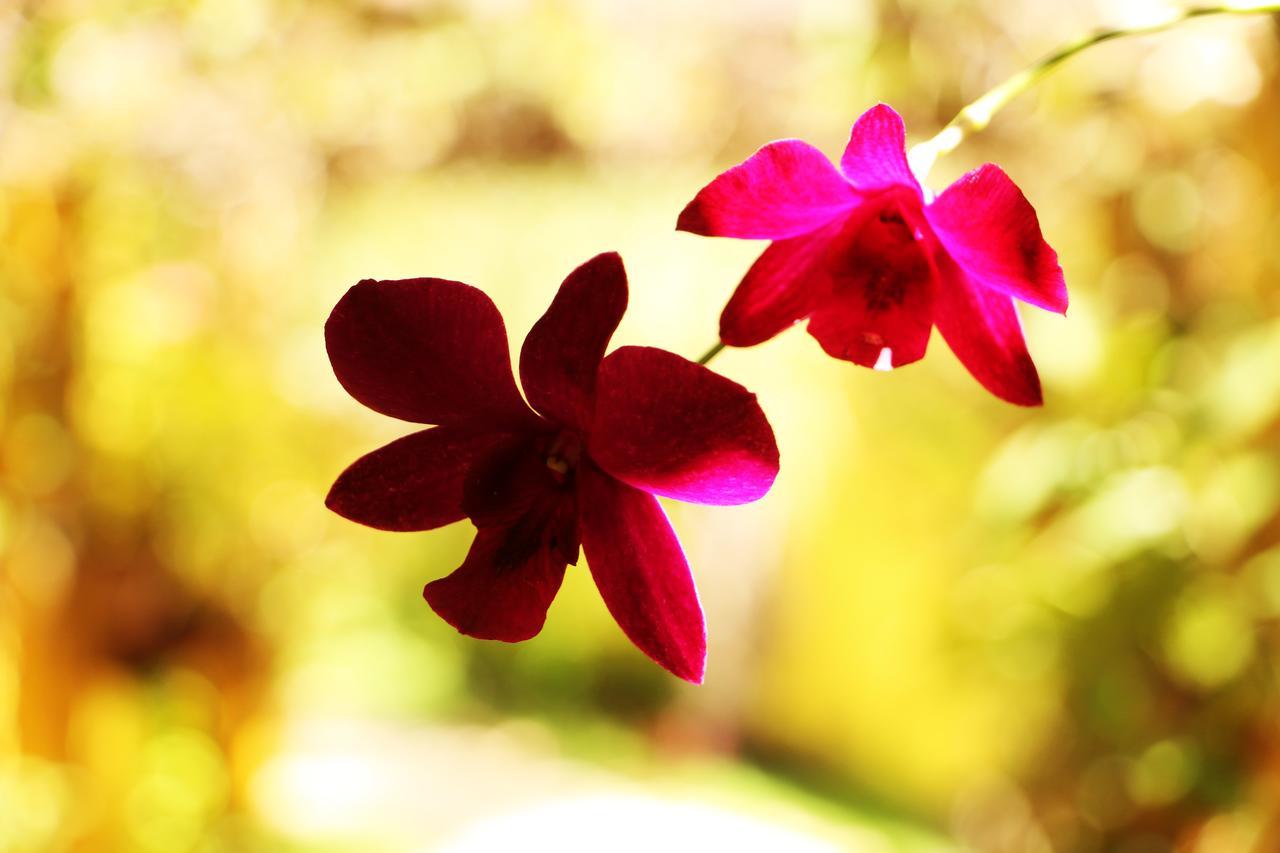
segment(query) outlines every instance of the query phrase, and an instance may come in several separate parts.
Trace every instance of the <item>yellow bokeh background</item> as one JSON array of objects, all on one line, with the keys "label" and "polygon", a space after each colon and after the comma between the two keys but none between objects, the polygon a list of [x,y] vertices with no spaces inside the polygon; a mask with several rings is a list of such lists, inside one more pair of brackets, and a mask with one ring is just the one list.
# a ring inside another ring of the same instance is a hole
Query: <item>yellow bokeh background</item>
[{"label": "yellow bokeh background", "polygon": [[935,336],[924,362],[885,374],[833,361],[799,328],[756,348],[721,352],[713,368],[756,391],[777,433],[784,466],[772,494],[750,507],[667,506],[694,568],[709,626],[708,680],[697,688],[673,680],[625,642],[581,567],[571,569],[542,636],[515,647],[460,638],[428,610],[420,588],[462,561],[471,527],[400,535],[361,529],[324,509],[326,488],[349,461],[411,428],[361,408],[335,382],[324,351],[322,323],[342,292],[360,278],[448,277],[482,287],[503,310],[514,351],[573,266],[603,250],[622,252],[632,300],[614,343],[654,344],[694,358],[714,342],[718,312],[762,244],[675,233],[675,215],[703,183],[771,139],[800,136],[838,157],[854,117],[880,100],[904,114],[911,143],[928,138],[966,103],[1061,42],[1096,27],[1136,25],[1174,8],[1157,0],[1047,4],[1034,0],[712,0],[17,0],[0,14],[0,851],[650,850],[1083,851],[1231,853],[1280,849],[1280,705],[1274,665],[1280,604],[1280,28],[1268,16],[1197,20],[1163,35],[1108,43],[1077,57],[936,166],[934,189],[988,160],[999,163],[1026,192],[1063,264],[1072,300],[1065,318],[1027,308],[1021,316],[1046,389],[1043,409],[1015,409],[987,395]]}]

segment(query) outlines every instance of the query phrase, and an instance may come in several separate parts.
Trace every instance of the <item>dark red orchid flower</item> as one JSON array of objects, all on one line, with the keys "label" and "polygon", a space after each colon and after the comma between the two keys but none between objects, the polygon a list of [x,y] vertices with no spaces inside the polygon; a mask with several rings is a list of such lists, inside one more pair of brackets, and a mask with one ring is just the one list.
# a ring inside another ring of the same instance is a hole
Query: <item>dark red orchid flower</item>
[{"label": "dark red orchid flower", "polygon": [[700,683],[705,669],[705,631],[699,600],[684,554],[655,495],[708,504],[728,505],[753,501],[766,494],[778,472],[778,450],[770,427],[753,394],[706,368],[663,350],[626,345],[605,356],[606,347],[627,306],[627,281],[621,258],[611,253],[594,257],[571,274],[524,342],[519,365],[527,406],[514,382],[503,319],[489,298],[477,288],[449,280],[362,281],[343,295],[325,326],[327,348],[337,379],[354,398],[373,410],[407,421],[437,426],[405,436],[358,460],[339,476],[326,499],[328,507],[350,520],[388,531],[423,531],[470,518],[478,532],[464,563],[449,576],[425,585],[424,596],[432,608],[458,631],[475,637],[516,642],[539,634],[567,567],[582,549],[603,600],[626,635],[654,660],[681,678]]},{"label": "dark red orchid flower", "polygon": [[830,355],[869,367],[894,368],[922,359],[934,324],[957,356],[979,382],[1000,398],[1023,406],[1042,403],[1040,381],[1024,340],[1012,297],[1064,314],[1068,295],[1055,251],[1044,242],[1034,210],[1007,174],[990,163],[962,177],[930,201],[907,164],[904,123],[892,108],[879,104],[857,119],[838,171],[819,150],[797,139],[773,142],[711,182],[683,209],[676,228],[698,234],[774,241],[751,267],[724,310],[720,322],[721,341],[730,346],[754,346],[807,317],[809,332]]}]

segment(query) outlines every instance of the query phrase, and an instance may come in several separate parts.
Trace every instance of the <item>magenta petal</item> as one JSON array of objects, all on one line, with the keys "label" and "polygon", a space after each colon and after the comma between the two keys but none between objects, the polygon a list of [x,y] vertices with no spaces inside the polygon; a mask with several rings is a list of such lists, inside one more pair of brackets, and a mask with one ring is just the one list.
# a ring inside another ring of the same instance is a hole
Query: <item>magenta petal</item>
[{"label": "magenta petal", "polygon": [[656,662],[674,674],[693,683],[702,683],[706,652],[703,615],[687,561],[665,515],[655,498],[586,466],[580,472],[579,481],[583,548],[590,570],[606,606],[629,639]]},{"label": "magenta petal", "polygon": [[920,193],[919,183],[909,167],[905,147],[905,128],[902,118],[890,106],[880,104],[865,112],[855,123],[841,161],[841,168],[845,176],[858,189],[865,192],[879,190],[895,186],[907,186]]},{"label": "magenta petal", "polygon": [[699,192],[680,214],[676,229],[703,235],[757,239],[782,239],[812,231],[844,213],[858,202],[858,195],[819,150],[799,140],[783,140],[766,145],[745,161],[721,174]]},{"label": "magenta petal", "polygon": [[768,491],[778,473],[779,457],[773,433],[752,392],[704,367],[661,349],[622,346],[601,362],[595,414],[588,440],[588,453],[606,472],[645,491],[682,500],[708,504],[738,504],[756,500]]},{"label": "magenta petal", "polygon": [[936,322],[940,332],[959,360],[980,383],[998,397],[1016,405],[1037,406],[1042,404],[1042,394],[1038,373],[1027,349],[1016,309],[1010,296],[972,283],[953,263],[944,259],[943,277],[937,290]]},{"label": "magenta petal", "polygon": [[370,408],[393,417],[420,423],[499,427],[536,423],[536,418],[522,400],[513,380],[504,323],[492,301],[480,290],[459,282],[429,278],[393,281],[365,280],[350,288],[334,308],[325,326],[326,345],[336,377],[353,397]]},{"label": "magenta petal", "polygon": [[520,357],[520,370],[523,387],[532,405],[549,419],[584,428],[590,416],[597,369],[610,339],[626,308],[628,295],[626,275],[620,255],[606,252],[582,264],[565,279],[551,305],[526,338]]},{"label": "magenta petal", "polygon": [[998,166],[987,164],[967,174],[948,187],[926,210],[933,231],[951,256],[974,281],[1054,312],[1065,313],[1068,305],[1068,295],[1056,252],[1044,241],[1035,211],[1014,182]]},{"label": "magenta petal", "polygon": [[753,346],[771,338],[806,316],[827,288],[824,265],[830,240],[841,230],[837,221],[809,234],[773,242],[754,263],[738,286],[722,313],[720,320],[720,338],[726,345],[741,347]]},{"label": "magenta petal", "polygon": [[566,562],[555,548],[547,547],[511,547],[512,530],[498,527],[480,529],[463,564],[447,577],[428,583],[424,589],[424,598],[437,614],[461,633],[482,639],[519,642],[537,635],[543,627],[548,609],[561,586]]},{"label": "magenta petal", "polygon": [[350,520],[379,529],[397,531],[422,531],[446,525],[465,518],[464,494],[467,481],[477,461],[494,452],[503,437],[492,433],[477,434],[466,428],[436,427],[405,436],[358,459],[337,478],[326,499],[326,505],[334,512]]}]

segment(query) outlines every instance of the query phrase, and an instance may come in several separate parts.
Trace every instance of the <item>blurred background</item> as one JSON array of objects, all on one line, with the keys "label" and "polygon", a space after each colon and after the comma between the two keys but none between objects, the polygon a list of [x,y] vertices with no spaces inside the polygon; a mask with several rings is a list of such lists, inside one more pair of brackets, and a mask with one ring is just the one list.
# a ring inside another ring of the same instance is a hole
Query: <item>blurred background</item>
[{"label": "blurred background", "polygon": [[516,647],[462,639],[428,610],[420,588],[460,564],[472,534],[467,523],[423,535],[371,532],[327,513],[322,498],[337,473],[359,455],[413,428],[362,409],[333,380],[321,328],[336,299],[357,279],[439,275],[479,285],[500,305],[516,347],[571,268],[600,250],[620,250],[632,276],[631,308],[614,343],[652,343],[695,358],[714,342],[719,310],[762,245],[674,233],[675,214],[705,181],[774,138],[800,136],[838,157],[854,117],[880,100],[904,114],[911,143],[929,137],[966,102],[1064,40],[1095,27],[1140,23],[1171,7],[1145,0],[954,0],[365,0],[7,0],[0,15],[0,851],[404,851],[719,849],[901,851],[1266,851],[1280,849],[1280,272],[1280,28],[1268,17],[1200,20],[1163,36],[1106,44],[1075,59],[938,165],[934,188],[991,159],[1024,188],[1062,260],[1072,297],[1068,318],[1023,312],[1048,404],[1035,412],[1000,404],[965,373],[936,334],[926,361],[887,375],[832,361],[799,329],[752,350],[723,352],[714,368],[757,391],[780,439],[784,469],[768,499],[743,508],[668,507],[699,582],[711,637],[707,684],[697,689],[669,677],[624,641],[582,568],[572,569],[541,637]]}]

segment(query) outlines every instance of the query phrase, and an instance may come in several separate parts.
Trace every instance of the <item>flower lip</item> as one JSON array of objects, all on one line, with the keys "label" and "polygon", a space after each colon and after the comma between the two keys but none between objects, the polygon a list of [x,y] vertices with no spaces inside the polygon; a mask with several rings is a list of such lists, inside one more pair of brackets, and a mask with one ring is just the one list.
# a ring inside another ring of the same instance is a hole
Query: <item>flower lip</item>
[{"label": "flower lip", "polygon": [[824,265],[826,289],[809,316],[808,330],[828,354],[866,366],[887,369],[908,364],[925,356],[932,323],[933,285],[934,271],[929,255],[925,220],[917,195],[904,187],[889,187],[873,195],[856,216],[851,216],[839,233],[830,240]]}]

